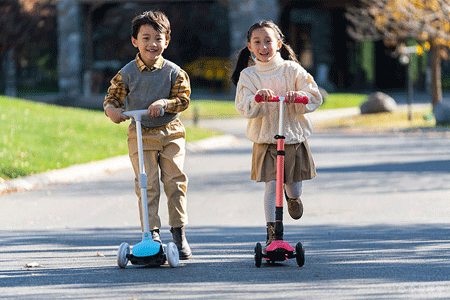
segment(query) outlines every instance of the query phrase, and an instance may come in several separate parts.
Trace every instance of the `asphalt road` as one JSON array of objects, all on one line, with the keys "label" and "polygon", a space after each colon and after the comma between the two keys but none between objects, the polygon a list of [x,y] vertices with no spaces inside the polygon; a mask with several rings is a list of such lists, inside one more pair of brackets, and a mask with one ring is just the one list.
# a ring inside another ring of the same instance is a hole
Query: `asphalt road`
[{"label": "asphalt road", "polygon": [[[133,175],[130,167],[95,175],[69,183],[50,185],[39,189],[0,196],[0,252],[0,294],[2,299],[314,299],[450,299],[450,287],[450,140],[447,134],[344,135],[337,133],[317,133],[309,140],[318,171],[317,178],[304,183],[302,198],[306,212],[300,221],[285,218],[285,240],[292,244],[302,241],[306,254],[306,265],[300,269],[293,259],[273,266],[264,265],[260,269],[254,266],[253,249],[256,242],[265,242],[265,232],[262,198],[264,185],[250,181],[251,143],[246,140],[242,120],[224,120],[218,124],[202,124],[211,127],[219,126],[235,136],[226,146],[206,148],[192,148],[187,155],[185,169],[189,177],[188,199],[189,223],[187,233],[194,257],[173,269],[166,265],[158,268],[146,268],[130,265],[123,269],[118,268],[116,261],[117,248],[123,240],[133,245],[140,241],[137,201],[134,194]],[[162,234],[163,242],[170,242],[165,201],[163,196],[160,213],[163,223]]]}]

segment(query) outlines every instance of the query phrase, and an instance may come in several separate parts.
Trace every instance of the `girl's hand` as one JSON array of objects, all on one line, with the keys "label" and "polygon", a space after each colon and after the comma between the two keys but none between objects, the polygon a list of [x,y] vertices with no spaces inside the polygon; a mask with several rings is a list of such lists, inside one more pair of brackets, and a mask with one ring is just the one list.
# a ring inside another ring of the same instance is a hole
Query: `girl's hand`
[{"label": "girl's hand", "polygon": [[108,116],[114,123],[118,124],[130,118],[126,116],[121,113],[125,111],[124,110],[120,108],[116,108],[111,106],[107,106],[109,107],[106,107],[105,112],[106,116]]},{"label": "girl's hand", "polygon": [[257,90],[257,95],[259,95],[264,98],[264,101],[268,101],[272,99],[275,95],[275,94],[272,90],[268,89]]},{"label": "girl's hand", "polygon": [[148,107],[147,114],[151,117],[159,117],[161,114],[161,110],[166,108],[166,101],[163,99],[161,99],[154,102]]},{"label": "girl's hand", "polygon": [[301,92],[295,91],[290,91],[285,94],[285,99],[288,105],[294,102],[296,97],[300,97],[304,96]]}]

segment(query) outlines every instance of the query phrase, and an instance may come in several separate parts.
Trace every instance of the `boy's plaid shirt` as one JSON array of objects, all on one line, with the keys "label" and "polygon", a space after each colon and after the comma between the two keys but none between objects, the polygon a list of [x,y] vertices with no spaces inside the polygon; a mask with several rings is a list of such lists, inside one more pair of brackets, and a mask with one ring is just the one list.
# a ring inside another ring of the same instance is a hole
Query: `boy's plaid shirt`
[{"label": "boy's plaid shirt", "polygon": [[[184,111],[188,108],[190,101],[190,84],[188,74],[183,70],[181,69],[170,92],[169,100],[167,98],[167,106],[165,110],[169,113],[176,113]],[[110,87],[104,101],[103,106],[105,108],[109,105],[118,108],[123,107],[127,94],[127,92],[120,71],[112,78]],[[161,68],[164,59],[161,56],[152,67],[147,67],[140,57],[139,52],[136,56],[136,61],[138,68],[141,72],[150,71]]]}]

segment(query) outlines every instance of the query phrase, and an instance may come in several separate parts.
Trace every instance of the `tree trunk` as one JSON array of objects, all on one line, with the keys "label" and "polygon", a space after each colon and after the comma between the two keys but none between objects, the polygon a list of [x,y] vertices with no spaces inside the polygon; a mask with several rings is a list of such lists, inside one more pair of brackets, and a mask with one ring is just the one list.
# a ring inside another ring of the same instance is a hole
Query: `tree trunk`
[{"label": "tree trunk", "polygon": [[438,103],[442,101],[442,97],[441,74],[441,65],[440,46],[433,45],[430,50],[431,58],[431,88],[432,106],[435,107]]}]

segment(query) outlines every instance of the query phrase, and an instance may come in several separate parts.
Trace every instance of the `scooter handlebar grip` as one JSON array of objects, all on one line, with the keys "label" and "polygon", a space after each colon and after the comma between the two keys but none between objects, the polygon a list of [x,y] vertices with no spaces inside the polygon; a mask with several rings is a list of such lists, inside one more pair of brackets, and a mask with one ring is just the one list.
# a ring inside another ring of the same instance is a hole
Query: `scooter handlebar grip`
[{"label": "scooter handlebar grip", "polygon": [[[261,102],[265,102],[264,97],[258,94],[256,95],[255,96],[255,101],[259,103]],[[281,97],[275,96],[273,97],[271,97],[273,98],[267,101],[269,102],[279,102],[280,98]]]},{"label": "scooter handlebar grip", "polygon": [[255,94],[255,100],[258,104],[259,103],[264,101],[264,99],[261,95],[257,94],[256,96]]},{"label": "scooter handlebar grip", "polygon": [[[296,97],[294,101],[294,103],[298,103],[307,104],[309,103],[309,101],[308,97],[304,96],[300,97]],[[281,100],[287,102],[285,99],[285,97],[282,97],[275,96],[270,100],[267,102],[279,102],[281,97],[281,99]],[[258,94],[256,95],[255,96],[255,101],[259,103],[260,102],[264,102],[265,100],[263,99],[265,98]]]},{"label": "scooter handlebar grip", "polygon": [[307,96],[303,96],[301,97],[296,97],[294,101],[294,103],[298,103],[307,104],[309,103],[309,98]]}]

